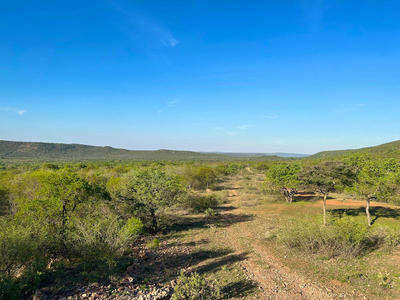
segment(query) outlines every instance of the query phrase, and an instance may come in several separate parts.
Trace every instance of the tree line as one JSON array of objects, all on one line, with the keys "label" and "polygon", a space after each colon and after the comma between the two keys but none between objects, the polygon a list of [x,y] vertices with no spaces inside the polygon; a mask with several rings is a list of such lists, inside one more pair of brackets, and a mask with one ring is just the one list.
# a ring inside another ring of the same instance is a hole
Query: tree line
[{"label": "tree line", "polygon": [[371,219],[369,210],[371,201],[390,203],[398,205],[400,202],[400,162],[393,158],[373,158],[365,154],[352,154],[336,160],[310,161],[306,164],[297,162],[291,163],[279,163],[271,165],[266,172],[266,185],[280,192],[284,197],[288,203],[292,202],[294,194],[300,189],[316,192],[323,196],[323,204],[324,224],[326,224],[326,204],[329,194],[333,192],[345,192],[361,200],[366,200],[366,206],[367,224],[371,227]]}]

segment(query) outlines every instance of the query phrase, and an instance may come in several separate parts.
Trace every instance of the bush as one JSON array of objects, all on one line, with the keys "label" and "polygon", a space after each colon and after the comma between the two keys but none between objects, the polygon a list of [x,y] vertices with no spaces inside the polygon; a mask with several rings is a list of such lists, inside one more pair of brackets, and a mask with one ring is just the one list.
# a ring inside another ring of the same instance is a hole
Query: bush
[{"label": "bush", "polygon": [[347,216],[343,216],[341,219],[332,220],[328,226],[322,226],[318,223],[314,221],[301,221],[293,222],[288,226],[284,226],[278,236],[278,241],[290,248],[295,248],[313,254],[319,254],[331,258],[338,256],[349,257],[357,257],[373,250],[384,242],[383,236],[362,223],[360,223]]},{"label": "bush", "polygon": [[212,209],[216,208],[222,202],[221,198],[217,195],[215,194],[211,194],[205,195],[194,193],[190,193],[192,194],[188,194],[187,198],[185,200],[185,206],[189,208],[190,208],[193,213],[204,213],[207,209],[211,208]]},{"label": "bush", "polygon": [[1,222],[0,227],[0,273],[12,276],[22,268],[25,268],[37,260],[44,259],[46,252],[43,236],[38,232],[34,226],[26,226],[26,227],[16,224],[8,222]]},{"label": "bush", "polygon": [[192,273],[190,276],[186,276],[182,270],[178,279],[178,283],[175,288],[172,298],[174,300],[186,299],[187,300],[201,300],[205,299],[210,300],[219,299],[221,298],[220,289],[219,285],[215,282],[211,281],[200,275],[196,273]]},{"label": "bush", "polygon": [[217,214],[215,210],[211,208],[208,208],[205,210],[205,214],[208,216],[215,216]]},{"label": "bush", "polygon": [[[29,295],[36,289],[42,280],[48,259],[50,239],[46,239],[45,231],[41,231],[35,223],[28,226],[24,226],[11,222],[2,221],[0,224],[0,299],[20,299],[25,295]],[[15,277],[18,273],[18,278]]]},{"label": "bush", "polygon": [[110,267],[111,267],[115,264],[116,258],[120,256],[127,245],[131,243],[136,236],[142,231],[143,226],[140,220],[133,218],[129,219],[124,225],[123,221],[117,218],[99,220],[97,219],[88,218],[86,219],[76,221],[74,230],[69,233],[68,243],[71,248],[71,252],[72,256],[90,267],[92,265],[100,266],[99,263],[104,263]]}]

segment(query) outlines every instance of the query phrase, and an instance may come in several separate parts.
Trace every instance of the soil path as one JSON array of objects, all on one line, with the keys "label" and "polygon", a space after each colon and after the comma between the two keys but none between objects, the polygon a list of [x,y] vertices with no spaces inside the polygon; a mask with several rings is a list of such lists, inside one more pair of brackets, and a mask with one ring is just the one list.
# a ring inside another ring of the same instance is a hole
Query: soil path
[{"label": "soil path", "polygon": [[[368,299],[363,297],[349,296],[340,292],[335,287],[326,287],[319,284],[315,283],[285,266],[272,253],[265,245],[262,245],[262,240],[253,237],[258,234],[252,230],[253,221],[235,223],[226,229],[226,237],[225,242],[238,253],[249,252],[249,258],[241,263],[241,267],[245,270],[248,278],[256,282],[260,288],[260,292],[255,296],[248,298],[249,299],[324,299]],[[221,217],[226,218],[229,222],[233,215],[246,213],[241,207],[240,198],[240,186],[232,186],[229,190],[229,197],[232,201],[226,205],[236,208],[228,213],[222,212]]]}]

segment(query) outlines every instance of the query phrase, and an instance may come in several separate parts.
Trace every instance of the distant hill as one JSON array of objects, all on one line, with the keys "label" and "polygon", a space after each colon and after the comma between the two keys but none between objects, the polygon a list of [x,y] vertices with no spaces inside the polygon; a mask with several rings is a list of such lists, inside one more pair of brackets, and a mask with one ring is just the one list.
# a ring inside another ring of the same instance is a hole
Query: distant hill
[{"label": "distant hill", "polygon": [[307,158],[332,158],[341,156],[353,153],[364,153],[368,154],[372,156],[389,157],[400,158],[400,141],[395,141],[387,143],[376,146],[357,149],[338,150],[332,151],[323,151],[310,156]]},{"label": "distant hill", "polygon": [[[42,142],[21,142],[0,140],[0,159],[15,159],[38,160],[113,160],[117,159],[122,160],[236,160],[245,158],[243,157],[234,157],[226,155],[214,153],[203,153],[188,151],[162,150],[148,151],[139,151],[113,148],[108,146],[102,147],[77,144],[44,143]],[[276,160],[279,158],[271,156],[272,157],[258,157],[254,159],[260,160],[261,159]]]},{"label": "distant hill", "polygon": [[285,158],[292,157],[296,157],[298,158],[305,157],[309,156],[309,154],[305,154],[287,153],[278,152],[274,153],[246,153],[236,152],[238,153],[232,152],[202,152],[205,153],[220,154],[229,156],[234,157],[261,157],[268,156],[287,157]]}]

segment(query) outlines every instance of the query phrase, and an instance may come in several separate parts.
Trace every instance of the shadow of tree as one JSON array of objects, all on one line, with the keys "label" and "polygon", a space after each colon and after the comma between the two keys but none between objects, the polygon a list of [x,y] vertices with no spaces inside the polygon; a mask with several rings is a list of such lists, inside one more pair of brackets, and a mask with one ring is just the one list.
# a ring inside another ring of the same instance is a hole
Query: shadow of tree
[{"label": "shadow of tree", "polygon": [[222,290],[224,294],[224,299],[237,298],[244,298],[258,290],[258,286],[254,281],[250,280],[241,280],[239,281],[230,283],[230,284],[225,285],[222,289]]},{"label": "shadow of tree", "polygon": [[[371,225],[379,218],[389,218],[398,219],[400,216],[400,209],[394,209],[389,207],[377,206],[373,206],[375,207],[370,207],[370,215],[375,217],[371,220]],[[344,214],[351,216],[353,216],[366,215],[365,206],[361,206],[357,208],[348,208],[332,209],[326,210],[329,212],[334,216],[336,217],[340,217]]]},{"label": "shadow of tree", "polygon": [[[246,222],[254,220],[254,216],[247,214],[236,214],[228,213],[223,215],[223,217],[220,215],[204,217],[203,216],[199,217],[194,216],[190,217],[182,218],[180,221],[168,226],[164,229],[164,233],[167,233],[185,231],[191,229],[209,228],[210,226],[219,227],[227,227],[233,224],[237,223]],[[225,210],[232,210],[235,208],[228,208]]]}]

